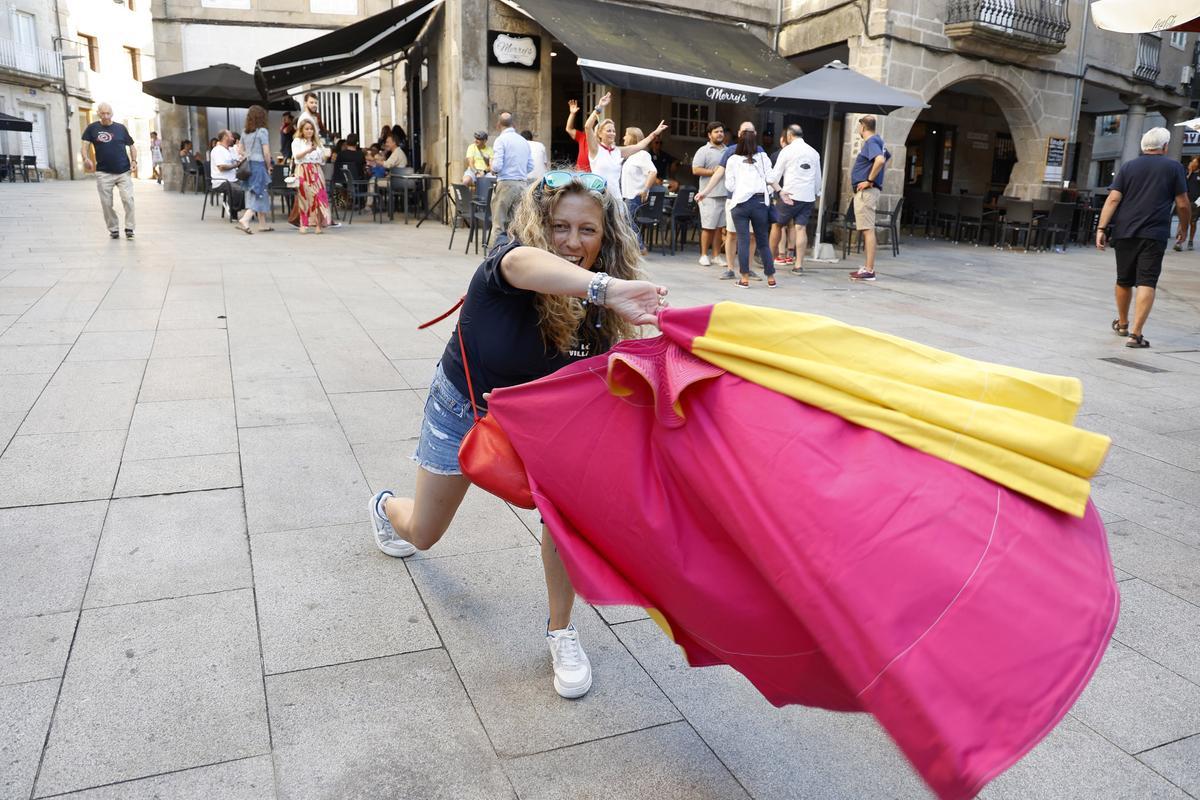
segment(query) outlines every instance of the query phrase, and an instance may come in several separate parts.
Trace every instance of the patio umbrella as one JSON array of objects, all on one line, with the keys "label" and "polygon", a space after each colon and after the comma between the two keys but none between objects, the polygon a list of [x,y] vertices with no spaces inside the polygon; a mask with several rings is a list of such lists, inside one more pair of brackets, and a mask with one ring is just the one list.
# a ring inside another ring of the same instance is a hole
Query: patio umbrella
[{"label": "patio umbrella", "polygon": [[1200,9],[1194,0],[1157,0],[1151,4],[1138,0],[1098,0],[1091,5],[1091,12],[1096,25],[1102,29],[1116,32],[1133,33],[1173,30],[1200,32]]},{"label": "patio umbrella", "polygon": [[1,113],[0,114],[0,130],[7,131],[32,132],[32,123],[24,119]]},{"label": "patio umbrella", "polygon": [[[857,113],[871,113],[885,115],[899,108],[926,108],[927,104],[916,94],[894,89],[851,69],[841,61],[835,60],[821,68],[772,89],[762,96],[757,105],[818,117],[827,115],[823,158],[828,160],[833,144],[833,125],[836,114]],[[818,220],[813,252],[814,259],[819,251],[826,194],[823,185],[818,208]]]},{"label": "patio umbrella", "polygon": [[259,90],[252,75],[231,64],[223,63],[200,69],[159,77],[142,83],[143,92],[159,99],[181,105],[247,108],[256,104],[279,110],[293,110],[297,107],[293,98],[287,97],[268,103]]}]

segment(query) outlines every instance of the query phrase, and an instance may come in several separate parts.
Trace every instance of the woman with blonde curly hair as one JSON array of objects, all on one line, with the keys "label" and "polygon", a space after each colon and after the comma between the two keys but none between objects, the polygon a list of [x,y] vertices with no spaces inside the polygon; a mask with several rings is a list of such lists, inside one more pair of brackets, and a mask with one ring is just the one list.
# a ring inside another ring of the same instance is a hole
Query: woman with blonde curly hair
[{"label": "woman with blonde curly hair", "polygon": [[[378,548],[390,556],[403,557],[433,546],[447,530],[471,483],[458,466],[458,448],[474,422],[466,368],[476,404],[484,411],[490,391],[539,379],[576,360],[603,353],[622,339],[634,337],[636,326],[655,323],[667,289],[639,279],[637,243],[618,194],[606,190],[606,181],[596,174],[551,171],[524,192],[506,238],[502,238],[473,275],[459,316],[458,331],[451,336],[431,381],[419,440],[414,457],[418,467],[414,497],[401,499],[386,489],[371,498],[369,510]],[[549,535],[543,530],[542,555],[549,597],[549,615],[546,637],[552,657],[555,690],[565,698],[581,697],[591,687],[591,669],[570,618],[575,594]]]}]

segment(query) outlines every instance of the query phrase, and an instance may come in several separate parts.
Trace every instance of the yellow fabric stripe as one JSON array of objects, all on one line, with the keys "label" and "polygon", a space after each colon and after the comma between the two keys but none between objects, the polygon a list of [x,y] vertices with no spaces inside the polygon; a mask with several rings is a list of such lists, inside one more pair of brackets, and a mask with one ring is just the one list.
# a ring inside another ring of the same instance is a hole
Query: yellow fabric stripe
[{"label": "yellow fabric stripe", "polygon": [[715,306],[706,334],[693,341],[693,353],[730,372],[884,434],[907,445],[956,464],[1072,515],[1083,516],[1090,488],[1088,480],[1101,465],[1111,442],[1107,437],[1072,426],[1083,395],[1079,380],[977,361],[820,316],[722,302]]}]

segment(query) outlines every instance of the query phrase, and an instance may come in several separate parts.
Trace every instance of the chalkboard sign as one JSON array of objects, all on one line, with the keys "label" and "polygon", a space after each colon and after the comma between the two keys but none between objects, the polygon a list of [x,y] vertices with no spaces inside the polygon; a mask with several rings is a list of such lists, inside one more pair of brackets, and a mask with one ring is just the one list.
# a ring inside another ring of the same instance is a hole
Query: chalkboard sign
[{"label": "chalkboard sign", "polygon": [[1048,137],[1045,162],[1044,182],[1060,183],[1063,179],[1066,158],[1067,142],[1066,137]]}]

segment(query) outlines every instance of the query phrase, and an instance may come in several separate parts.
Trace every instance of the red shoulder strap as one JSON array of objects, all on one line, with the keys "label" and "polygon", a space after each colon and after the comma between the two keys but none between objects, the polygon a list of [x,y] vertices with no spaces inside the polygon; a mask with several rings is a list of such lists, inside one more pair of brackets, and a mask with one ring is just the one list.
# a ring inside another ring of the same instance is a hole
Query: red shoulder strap
[{"label": "red shoulder strap", "polygon": [[[476,402],[469,367],[468,361],[460,325],[456,325],[456,332],[460,346],[460,352],[464,371],[468,386],[468,393],[472,407],[474,420],[477,424],[481,419]],[[447,318],[461,307],[465,300],[465,294],[448,310],[436,318],[418,326],[418,329],[425,329]]]}]

